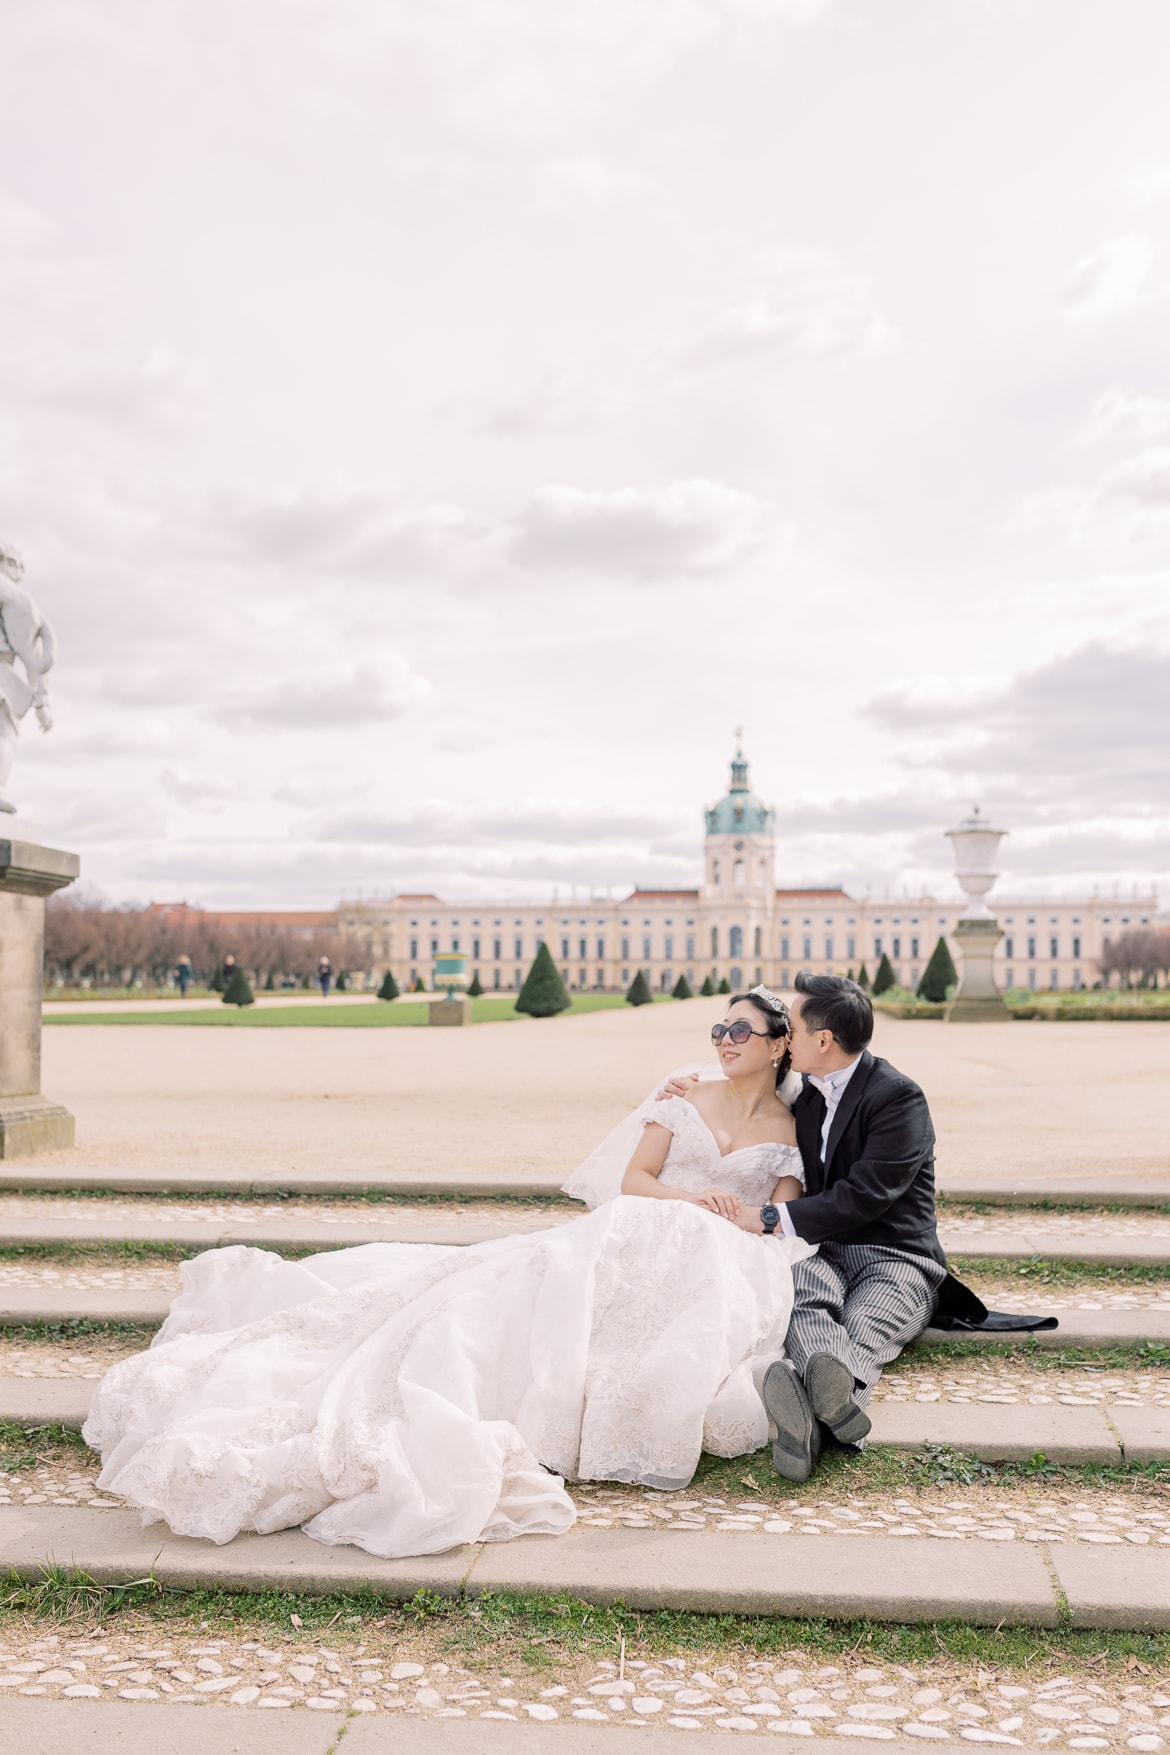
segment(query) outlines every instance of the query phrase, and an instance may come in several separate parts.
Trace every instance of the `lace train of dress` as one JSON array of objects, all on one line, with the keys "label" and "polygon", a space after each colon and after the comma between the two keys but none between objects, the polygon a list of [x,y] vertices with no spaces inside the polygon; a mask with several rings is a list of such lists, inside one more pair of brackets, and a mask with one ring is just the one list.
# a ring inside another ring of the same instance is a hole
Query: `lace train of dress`
[{"label": "lace train of dress", "polygon": [[[182,1266],[183,1288],[149,1350],[115,1365],[98,1387],[84,1434],[104,1459],[99,1484],[180,1533],[225,1543],[243,1528],[266,1532],[298,1525],[326,1543],[353,1543],[384,1558],[425,1554],[474,1540],[566,1531],[577,1515],[564,1480],[607,1479],[681,1488],[689,1482],[702,1449],[733,1456],[760,1447],[768,1433],[756,1379],[781,1350],[792,1306],[791,1264],[811,1251],[798,1240],[753,1237],[691,1203],[620,1196],[563,1225],[469,1247],[373,1244],[293,1261],[243,1246],[211,1250]],[[800,1174],[796,1148],[756,1145],[722,1157],[694,1106],[672,1098],[648,1115],[673,1131],[662,1181],[695,1191],[717,1184],[754,1203],[767,1199],[779,1174]]]}]

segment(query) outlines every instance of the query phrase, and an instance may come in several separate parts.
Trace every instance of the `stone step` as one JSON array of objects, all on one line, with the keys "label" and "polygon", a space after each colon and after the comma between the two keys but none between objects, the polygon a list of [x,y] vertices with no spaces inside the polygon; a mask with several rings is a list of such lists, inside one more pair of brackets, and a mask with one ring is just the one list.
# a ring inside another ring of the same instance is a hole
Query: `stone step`
[{"label": "stone step", "polygon": [[[492,1211],[460,1212],[437,1206],[408,1209],[372,1206],[364,1213],[340,1215],[295,1213],[242,1216],[174,1217],[94,1212],[92,1203],[82,1213],[0,1213],[0,1247],[115,1246],[125,1242],[176,1244],[195,1250],[243,1244],[291,1253],[307,1253],[374,1242],[403,1242],[458,1246],[484,1242],[518,1231],[529,1231],[566,1223],[580,1213],[566,1208],[504,1206]],[[1073,1261],[1096,1267],[1170,1268],[1170,1234],[1145,1236],[1127,1231],[1069,1234],[1066,1229],[1046,1228],[1041,1217],[1003,1232],[947,1219],[944,1214],[938,1233],[948,1255],[976,1263],[994,1260],[1025,1261],[1038,1257],[1056,1262]]]},{"label": "stone step", "polygon": [[[539,1723],[484,1719],[388,1718],[383,1715],[348,1718],[341,1710],[267,1714],[248,1710],[245,1730],[238,1708],[206,1702],[197,1707],[159,1701],[142,1703],[113,1700],[54,1700],[8,1696],[0,1700],[0,1726],[6,1746],[25,1755],[59,1755],[64,1744],[88,1755],[166,1748],[168,1755],[237,1755],[242,1747],[251,1755],[329,1755],[343,1729],[345,1755],[549,1755],[548,1727]],[[558,1755],[615,1755],[615,1737],[634,1727],[561,1722],[553,1733]],[[652,1755],[672,1755],[679,1748],[680,1732],[641,1721],[636,1730],[638,1747]],[[684,1740],[694,1755],[716,1755],[728,1747],[728,1734],[719,1730],[691,1730]],[[808,1755],[809,1738],[780,1732],[767,1737],[767,1747],[781,1755]],[[906,1737],[881,1741],[886,1755],[921,1755],[922,1743]],[[1022,1755],[1039,1755],[1039,1745],[1022,1746]]]},{"label": "stone step", "polygon": [[[946,1444],[990,1463],[1027,1461],[1039,1451],[1052,1463],[1064,1466],[1140,1464],[1170,1459],[1170,1407],[1088,1407],[931,1403],[911,1404],[882,1401],[873,1406],[870,1444],[917,1452],[929,1443]],[[60,1378],[0,1378],[0,1422],[26,1427],[54,1424],[78,1431],[86,1418],[95,1386],[91,1380]]]},{"label": "stone step", "polygon": [[173,1195],[211,1194],[226,1197],[274,1198],[284,1196],[364,1197],[371,1194],[395,1200],[434,1196],[453,1201],[507,1198],[543,1200],[554,1197],[576,1211],[579,1204],[561,1195],[560,1184],[567,1172],[538,1177],[522,1172],[473,1177],[456,1172],[440,1177],[424,1172],[384,1173],[376,1170],[359,1177],[342,1172],[302,1170],[250,1176],[231,1171],[83,1168],[0,1162],[0,1192],[71,1193],[78,1191]]},{"label": "stone step", "polygon": [[[231,1170],[49,1166],[0,1162],[0,1192],[71,1192],[79,1190],[172,1195],[213,1194],[224,1196],[270,1198],[281,1195],[364,1196],[371,1193],[405,1200],[425,1193],[453,1201],[508,1197],[523,1199],[561,1198],[560,1186],[569,1167],[541,1175],[521,1172],[472,1177],[458,1170],[447,1173],[372,1170],[361,1176],[333,1171],[291,1170],[252,1176]],[[939,1196],[952,1203],[1015,1207],[1071,1206],[1170,1209],[1170,1172],[1163,1178],[1102,1175],[1098,1178],[1023,1178],[939,1176]]]},{"label": "stone step", "polygon": [[222,1546],[173,1535],[159,1523],[144,1529],[130,1510],[0,1506],[0,1577],[10,1571],[35,1580],[49,1563],[78,1569],[104,1585],[152,1576],[165,1588],[260,1592],[286,1588],[315,1595],[371,1589],[401,1601],[424,1589],[445,1595],[564,1594],[593,1604],[724,1614],[915,1622],[947,1620],[982,1626],[1013,1624],[1054,1627],[1060,1616],[1058,1589],[1066,1595],[1071,1626],[1153,1630],[1170,1629],[1170,1548],[1081,1548],[1075,1544],[950,1544],[943,1567],[936,1542],[928,1537],[757,1535],[742,1533],[575,1528],[563,1537],[529,1537],[506,1543],[475,1544],[432,1556],[387,1562],[353,1547],[326,1547],[294,1529],[267,1536],[245,1534]]},{"label": "stone step", "polygon": [[[165,1319],[174,1294],[166,1289],[79,1288],[17,1285],[0,1288],[0,1329],[43,1325],[54,1326],[80,1322],[101,1326],[124,1324],[155,1328]],[[1008,1344],[1021,1347],[1036,1346],[1052,1350],[1141,1346],[1146,1340],[1170,1346],[1170,1303],[1163,1309],[1082,1311],[1074,1308],[1054,1310],[1060,1324],[1056,1330],[986,1335],[966,1332],[928,1329],[922,1338],[925,1343],[939,1346]]]}]

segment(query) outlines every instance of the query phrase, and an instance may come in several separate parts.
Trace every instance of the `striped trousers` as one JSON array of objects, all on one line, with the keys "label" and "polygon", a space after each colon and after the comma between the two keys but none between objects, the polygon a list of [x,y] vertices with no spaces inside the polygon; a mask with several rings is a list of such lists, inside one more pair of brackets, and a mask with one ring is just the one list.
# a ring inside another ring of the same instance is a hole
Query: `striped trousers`
[{"label": "striped trousers", "polygon": [[864,1408],[883,1369],[928,1325],[946,1269],[932,1259],[879,1245],[822,1243],[817,1253],[794,1266],[795,1303],[784,1348],[801,1376],[813,1355],[828,1354],[838,1359],[852,1372],[857,1386],[856,1403]]}]

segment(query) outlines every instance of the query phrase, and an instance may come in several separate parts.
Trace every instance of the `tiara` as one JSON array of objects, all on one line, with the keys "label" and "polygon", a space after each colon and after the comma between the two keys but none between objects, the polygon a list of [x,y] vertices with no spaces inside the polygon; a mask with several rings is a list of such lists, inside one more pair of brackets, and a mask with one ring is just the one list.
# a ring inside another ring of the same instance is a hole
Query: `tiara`
[{"label": "tiara", "polygon": [[750,990],[750,997],[759,999],[770,1009],[787,1020],[789,1014],[787,1005],[782,998],[760,983]]}]

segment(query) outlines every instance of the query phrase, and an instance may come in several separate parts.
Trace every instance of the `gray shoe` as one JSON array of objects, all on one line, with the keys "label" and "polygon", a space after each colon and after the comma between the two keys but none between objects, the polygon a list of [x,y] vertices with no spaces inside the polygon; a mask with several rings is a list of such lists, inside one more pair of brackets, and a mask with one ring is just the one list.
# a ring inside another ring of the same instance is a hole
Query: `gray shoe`
[{"label": "gray shoe", "polygon": [[777,1361],[769,1367],[764,1379],[762,1397],[777,1434],[772,1453],[774,1470],[786,1479],[799,1483],[809,1478],[821,1453],[822,1437],[818,1422],[800,1378],[785,1361]]},{"label": "gray shoe", "polygon": [[805,1368],[804,1383],[810,1404],[816,1418],[831,1430],[838,1442],[848,1445],[857,1445],[871,1431],[871,1420],[854,1400],[856,1384],[852,1372],[840,1361],[831,1355],[821,1354],[813,1357]]}]

